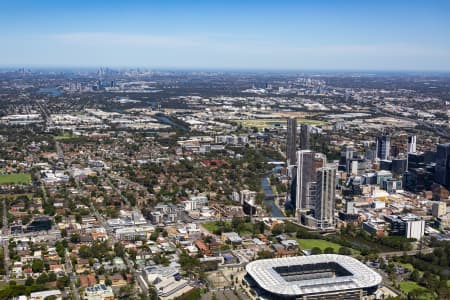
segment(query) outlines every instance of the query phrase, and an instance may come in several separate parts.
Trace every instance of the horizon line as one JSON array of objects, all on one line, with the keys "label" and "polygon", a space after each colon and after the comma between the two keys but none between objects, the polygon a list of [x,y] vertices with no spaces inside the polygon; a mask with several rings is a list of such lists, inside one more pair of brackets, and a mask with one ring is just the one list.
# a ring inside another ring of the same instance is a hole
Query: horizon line
[{"label": "horizon line", "polygon": [[48,65],[4,65],[0,64],[0,70],[22,69],[39,70],[62,70],[60,69],[73,70],[79,69],[88,70],[96,70],[100,68],[117,69],[144,69],[152,71],[198,71],[221,72],[230,72],[234,71],[245,72],[285,72],[289,73],[296,72],[320,72],[318,73],[328,72],[339,73],[337,72],[348,73],[354,72],[365,73],[431,73],[450,74],[450,70],[437,69],[377,69],[355,68],[307,68],[303,69],[299,68],[251,68],[241,67],[243,68],[235,67],[187,67],[153,66],[155,67],[140,65],[141,66],[125,65],[121,66],[117,65],[113,66],[104,65],[92,66]]}]

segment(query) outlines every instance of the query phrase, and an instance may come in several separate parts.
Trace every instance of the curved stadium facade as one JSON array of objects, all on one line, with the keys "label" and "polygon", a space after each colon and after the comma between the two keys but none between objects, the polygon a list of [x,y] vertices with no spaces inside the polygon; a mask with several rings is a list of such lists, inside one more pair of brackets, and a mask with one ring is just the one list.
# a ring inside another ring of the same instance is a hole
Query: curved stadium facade
[{"label": "curved stadium facade", "polygon": [[373,294],[378,288],[382,281],[382,277],[377,273],[359,261],[351,257],[347,256],[332,254],[324,254],[322,255],[302,256],[259,260],[249,263],[246,267],[247,274],[246,279],[249,284],[258,294],[262,299],[298,299],[311,300],[324,299],[328,300],[341,299],[350,300],[363,298],[365,296]]}]

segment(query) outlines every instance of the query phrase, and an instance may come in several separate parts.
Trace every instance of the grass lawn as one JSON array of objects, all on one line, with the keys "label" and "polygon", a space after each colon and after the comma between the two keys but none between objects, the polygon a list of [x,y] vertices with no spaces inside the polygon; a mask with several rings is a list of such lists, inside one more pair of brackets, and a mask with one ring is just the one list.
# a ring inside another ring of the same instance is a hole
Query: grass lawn
[{"label": "grass lawn", "polygon": [[239,235],[244,236],[250,236],[254,233],[250,231],[244,231],[246,230],[242,231],[239,233]]},{"label": "grass lawn", "polygon": [[296,239],[299,244],[301,249],[308,250],[313,249],[311,248],[317,247],[321,249],[322,251],[326,248],[330,247],[334,249],[335,253],[337,253],[339,249],[339,248],[343,247],[341,245],[324,240],[318,239]]},{"label": "grass lawn", "polygon": [[9,200],[14,200],[19,197],[24,196],[25,196],[29,199],[32,199],[33,198],[33,194],[31,193],[27,193],[25,194],[9,194],[3,195],[0,197],[4,197]]},{"label": "grass lawn", "polygon": [[411,281],[403,281],[399,283],[400,287],[401,290],[407,294],[413,290],[418,289],[425,291],[427,289],[419,285],[415,282]]},{"label": "grass lawn", "polygon": [[[228,222],[223,222],[227,225],[225,226],[220,226],[217,221],[213,221],[209,222],[203,223],[200,225],[202,226],[206,229],[212,233],[219,230],[220,229],[225,227],[224,232],[227,232],[231,230],[231,222],[227,221]],[[253,226],[253,224],[249,223],[244,223],[233,231],[238,232],[239,235],[244,236],[252,235],[253,234],[252,230]]]},{"label": "grass lawn", "polygon": [[404,263],[398,262],[397,264],[403,267],[412,271],[414,270],[414,268],[412,264],[408,263]]},{"label": "grass lawn", "polygon": [[62,135],[54,136],[53,139],[56,140],[63,140],[75,138],[78,136],[73,135],[70,133],[63,133]]},{"label": "grass lawn", "polygon": [[212,233],[215,231],[220,229],[220,228],[217,224],[217,222],[213,221],[211,222],[202,223],[201,226],[202,226],[206,229]]},{"label": "grass lawn", "polygon": [[29,184],[31,181],[31,175],[27,173],[18,173],[16,174],[1,174],[0,177],[0,185],[3,184]]},{"label": "grass lawn", "polygon": [[[398,262],[395,264],[399,264],[398,265],[403,267],[411,271],[415,271],[413,270],[415,269],[413,265],[409,263],[404,263]],[[420,275],[423,275],[424,272],[420,270],[416,270],[418,271]]]},{"label": "grass lawn", "polygon": [[420,290],[422,292],[420,295],[420,299],[426,300],[433,299],[433,296],[429,290],[419,285],[415,282],[411,281],[403,281],[399,283],[400,289],[406,294],[416,289]]}]

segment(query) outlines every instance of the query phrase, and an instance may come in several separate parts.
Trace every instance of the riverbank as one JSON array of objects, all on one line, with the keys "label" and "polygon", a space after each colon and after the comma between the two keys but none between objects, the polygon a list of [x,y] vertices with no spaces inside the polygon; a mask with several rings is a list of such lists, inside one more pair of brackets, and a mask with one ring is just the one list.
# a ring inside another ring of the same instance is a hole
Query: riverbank
[{"label": "riverbank", "polygon": [[[264,205],[270,207],[271,216],[274,217],[285,217],[284,213],[283,212],[278,206],[275,202],[276,201],[275,197],[276,197],[273,192],[269,177],[272,174],[278,173],[280,169],[280,166],[275,166],[270,173],[264,176],[261,180],[261,186],[265,195]],[[271,160],[270,158],[267,159]]]},{"label": "riverbank", "polygon": [[165,124],[170,125],[179,129],[183,131],[189,131],[190,129],[189,127],[185,125],[178,122],[172,118],[167,116],[163,114],[158,114],[154,115],[154,118],[161,122]]}]

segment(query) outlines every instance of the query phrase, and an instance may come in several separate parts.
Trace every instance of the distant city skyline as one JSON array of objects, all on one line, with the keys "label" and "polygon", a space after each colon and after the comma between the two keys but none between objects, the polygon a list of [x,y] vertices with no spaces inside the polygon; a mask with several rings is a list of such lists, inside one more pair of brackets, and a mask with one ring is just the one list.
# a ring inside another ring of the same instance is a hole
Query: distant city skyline
[{"label": "distant city skyline", "polygon": [[450,71],[450,3],[446,1],[357,1],[353,0],[345,1],[194,1],[91,1],[84,3],[77,1],[18,1],[0,1],[0,67],[138,67],[168,69],[232,69],[273,70],[338,70],[434,71]]}]

